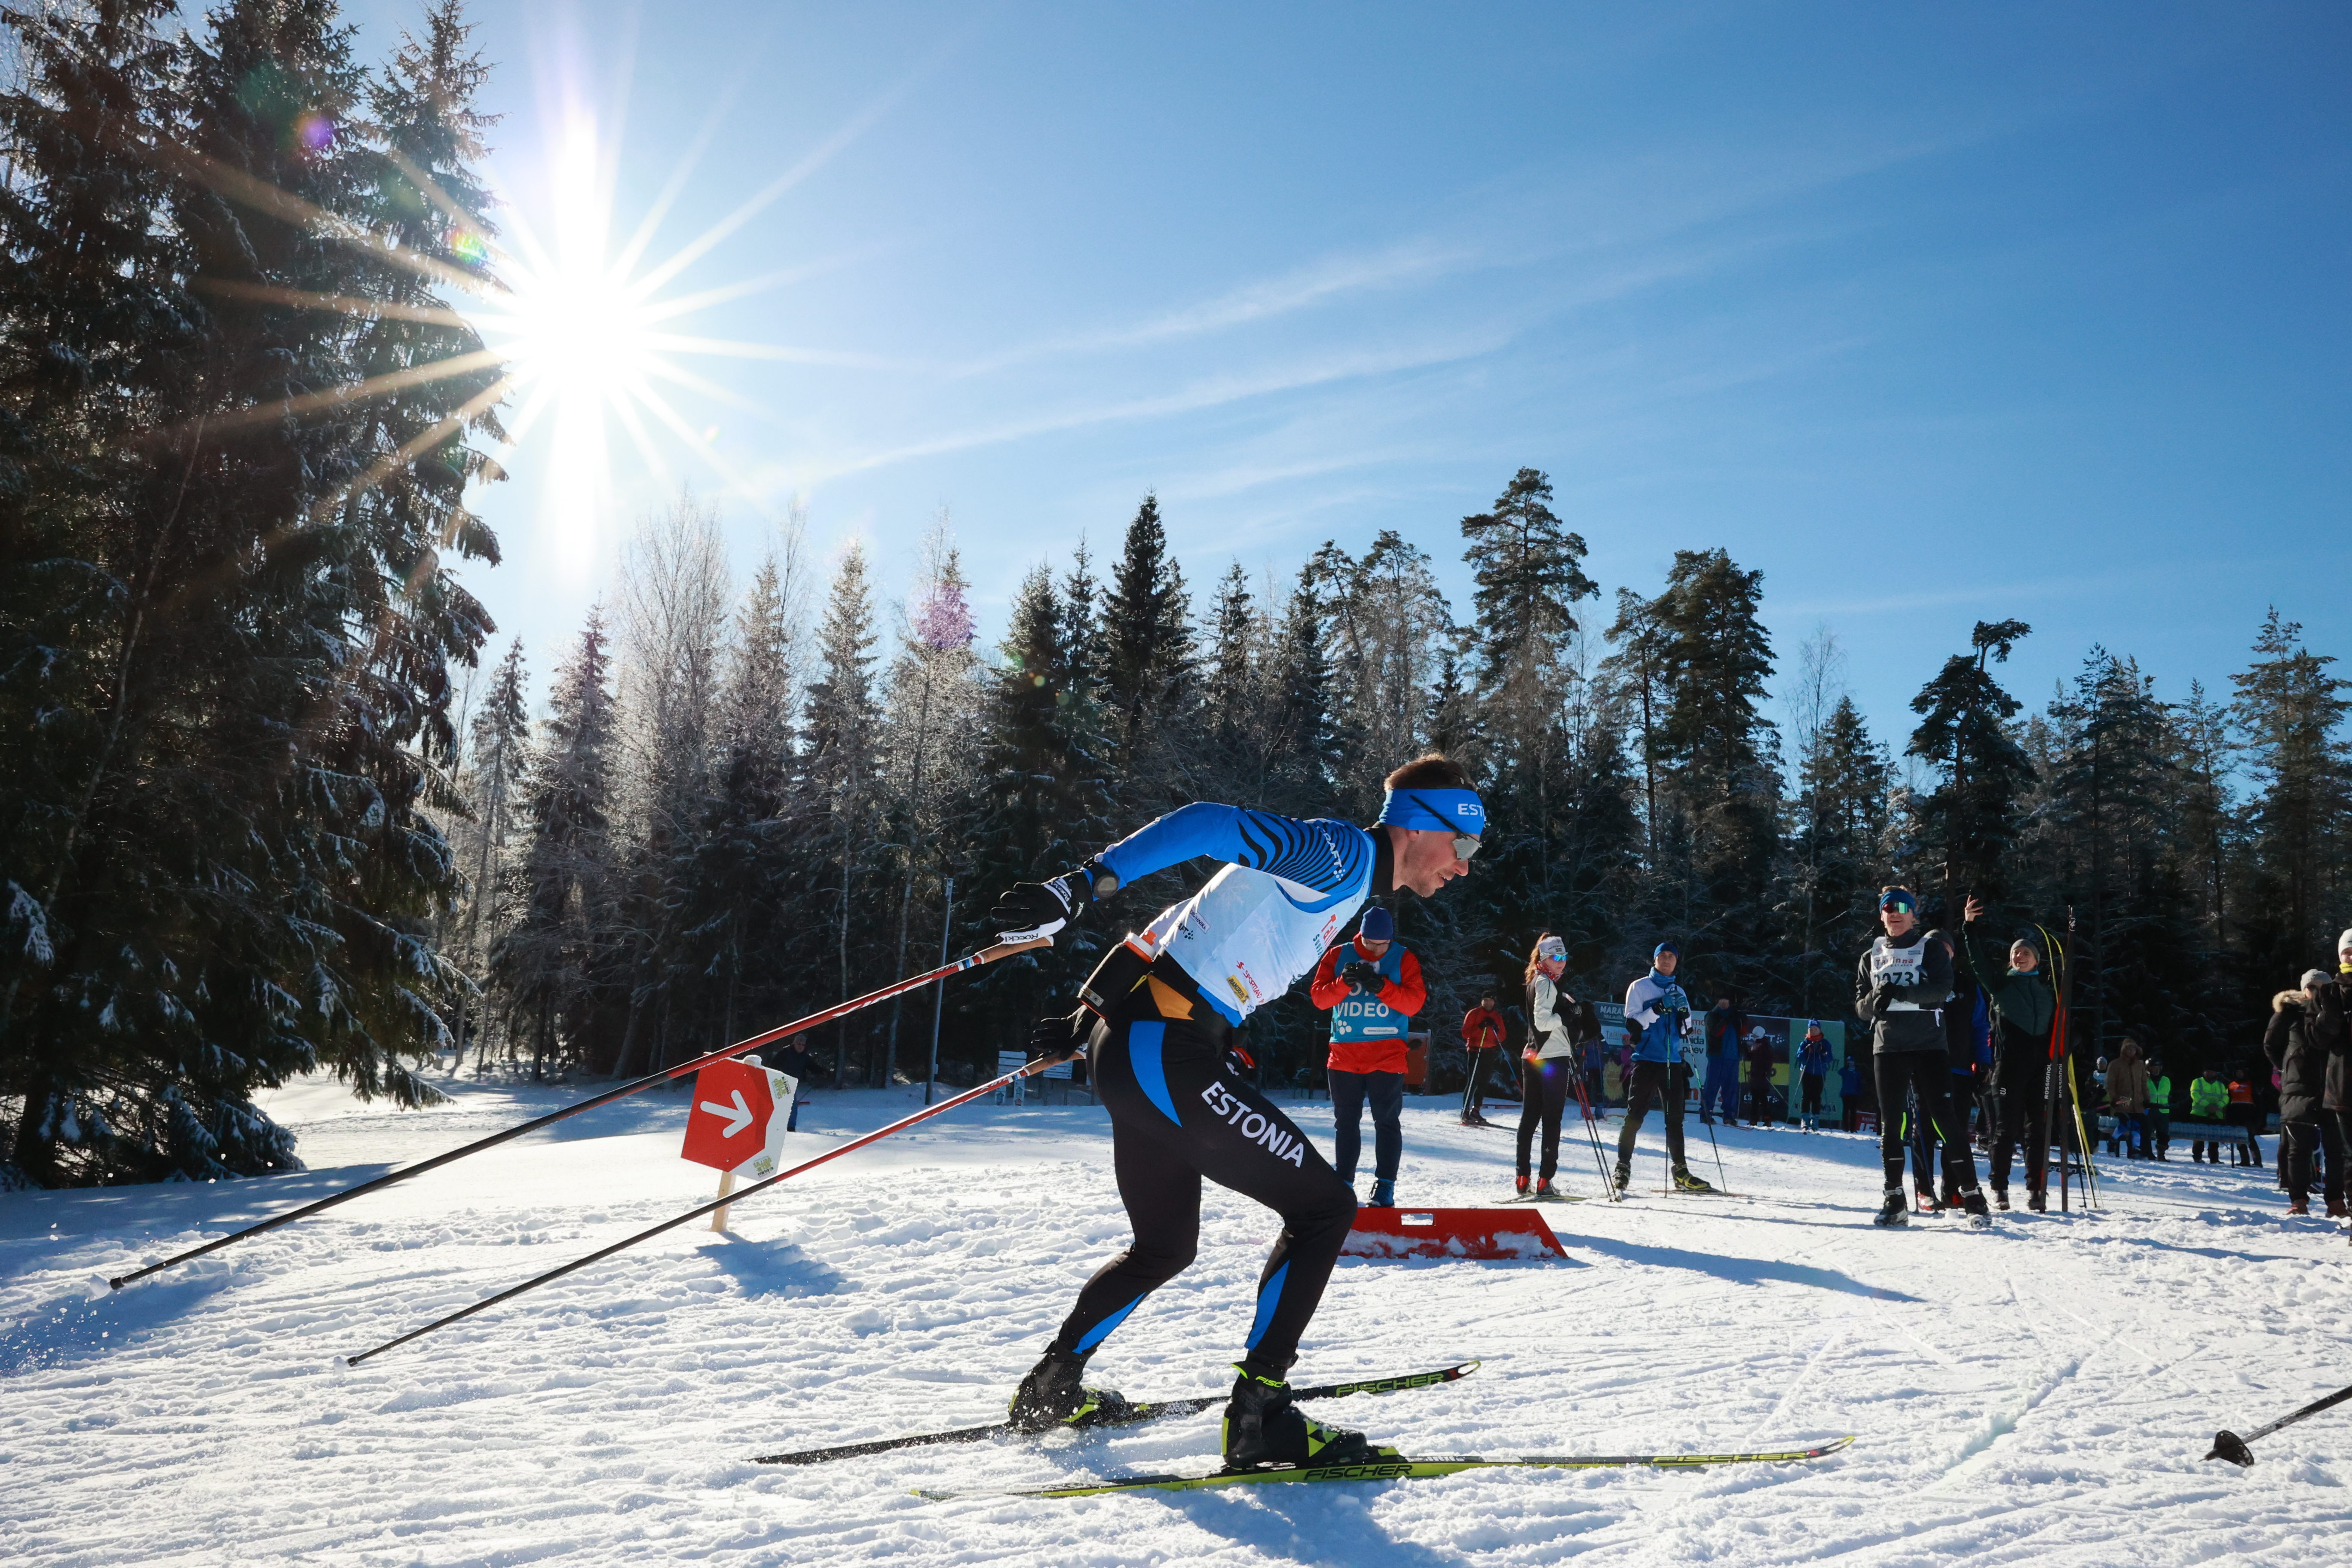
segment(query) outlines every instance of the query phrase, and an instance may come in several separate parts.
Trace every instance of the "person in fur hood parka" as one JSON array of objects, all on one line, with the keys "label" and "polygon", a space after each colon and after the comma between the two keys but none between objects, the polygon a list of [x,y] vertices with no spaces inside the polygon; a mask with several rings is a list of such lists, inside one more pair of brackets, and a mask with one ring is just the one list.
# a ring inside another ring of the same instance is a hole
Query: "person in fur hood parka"
[{"label": "person in fur hood parka", "polygon": [[2345,1216],[2345,1145],[2337,1111],[2343,1102],[2347,1033],[2340,992],[2324,973],[2314,969],[2304,975],[2302,989],[2278,992],[2264,1038],[2265,1055],[2280,1075],[2280,1108],[2284,1150],[2281,1163],[2291,1200],[2289,1214],[2307,1215],[2315,1156],[2325,1153],[2324,1197],[2329,1215]]}]

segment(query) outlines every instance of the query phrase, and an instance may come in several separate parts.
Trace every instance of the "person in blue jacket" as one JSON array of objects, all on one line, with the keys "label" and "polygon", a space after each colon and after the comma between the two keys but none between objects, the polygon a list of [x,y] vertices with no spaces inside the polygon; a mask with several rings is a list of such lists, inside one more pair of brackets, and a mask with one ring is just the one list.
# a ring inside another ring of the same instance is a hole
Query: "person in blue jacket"
[{"label": "person in blue jacket", "polygon": [[1675,974],[1679,962],[1678,947],[1669,942],[1657,944],[1651,971],[1630,984],[1623,1005],[1624,1027],[1633,1054],[1633,1076],[1627,1087],[1627,1113],[1619,1138],[1614,1180],[1621,1194],[1631,1184],[1631,1163],[1638,1132],[1653,1100],[1663,1101],[1673,1188],[1680,1192],[1706,1193],[1716,1190],[1686,1169],[1684,1136],[1684,1106],[1690,1072],[1682,1051],[1691,1031],[1690,1003]]},{"label": "person in blue jacket", "polygon": [[1010,1405],[1012,1422],[1030,1431],[1132,1419],[1134,1407],[1114,1391],[1082,1384],[1084,1363],[1150,1293],[1193,1260],[1204,1180],[1276,1210],[1283,1225],[1260,1277],[1255,1311],[1223,1420],[1223,1455],[1229,1468],[1370,1464],[1395,1452],[1304,1415],[1285,1380],[1354,1218],[1357,1196],[1286,1115],[1225,1066],[1234,1028],[1308,973],[1370,897],[1406,889],[1426,898],[1467,871],[1486,818],[1461,765],[1432,753],[1391,773],[1381,814],[1370,828],[1198,802],[1161,817],[1078,867],[1042,882],[1018,884],[1001,898],[991,919],[1008,941],[1053,934],[1127,884],[1200,856],[1225,862],[1205,885],[1115,946],[1082,988],[1073,1014],[1039,1020],[1029,1040],[1033,1056],[1063,1060],[1083,1048],[1111,1123],[1113,1168],[1134,1241],[1094,1275]]},{"label": "person in blue jacket", "polygon": [[1807,1132],[1818,1131],[1825,1079],[1832,1061],[1832,1051],[1820,1023],[1809,1020],[1806,1034],[1798,1050],[1796,1062],[1801,1086],[1801,1114],[1802,1130]]}]

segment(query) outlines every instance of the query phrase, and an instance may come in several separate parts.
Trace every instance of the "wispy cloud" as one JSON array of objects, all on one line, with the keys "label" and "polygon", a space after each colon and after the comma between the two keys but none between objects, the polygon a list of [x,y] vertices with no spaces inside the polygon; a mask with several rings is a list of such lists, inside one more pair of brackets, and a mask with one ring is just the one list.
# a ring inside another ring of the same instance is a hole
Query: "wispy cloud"
[{"label": "wispy cloud", "polygon": [[814,482],[923,458],[1003,444],[1098,425],[1174,416],[1268,395],[1347,381],[1387,375],[1475,358],[1502,349],[1511,339],[1508,330],[1492,330],[1407,348],[1336,353],[1293,362],[1248,374],[1213,377],[1172,393],[1035,415],[898,446],[814,462],[800,473],[799,483]]}]

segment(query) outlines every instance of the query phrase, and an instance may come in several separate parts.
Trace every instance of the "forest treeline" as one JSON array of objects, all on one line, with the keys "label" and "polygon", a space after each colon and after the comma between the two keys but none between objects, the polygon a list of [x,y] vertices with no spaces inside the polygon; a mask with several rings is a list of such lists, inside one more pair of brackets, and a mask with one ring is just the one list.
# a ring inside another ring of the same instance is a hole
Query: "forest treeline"
[{"label": "forest treeline", "polygon": [[[712,508],[688,495],[642,523],[605,600],[560,647],[503,647],[445,562],[498,551],[465,505],[504,385],[444,296],[480,281],[478,63],[447,0],[381,69],[362,69],[325,8],[231,3],[194,35],[163,35],[162,4],[14,18],[25,81],[0,103],[12,177],[0,194],[0,1098],[8,1180],[48,1184],[249,1173],[289,1163],[291,1142],[250,1105],[253,1089],[320,1067],[404,1104],[433,1097],[427,1068],[633,1074],[682,1059],[990,941],[982,916],[1003,885],[1066,868],[1159,813],[1196,798],[1369,821],[1386,770],[1431,748],[1464,760],[1481,783],[1492,825],[1473,874],[1436,900],[1393,905],[1431,984],[1428,1020],[1441,1039],[1482,987],[1509,994],[1538,930],[1567,937],[1573,986],[1612,996],[1669,936],[1702,996],[1737,987],[1753,1010],[1843,1016],[1881,882],[1902,879],[1949,910],[1975,891],[2005,928],[2075,923],[2077,1027],[2106,1045],[2128,1031],[2189,1064],[2251,1055],[2273,991],[2331,952],[2348,888],[2344,682],[2273,613],[2224,686],[2161,693],[2127,654],[2094,647],[2065,686],[2032,708],[2001,683],[2024,622],[1979,622],[1967,647],[1920,647],[1915,723],[1878,736],[1847,693],[1832,634],[1779,651],[1765,627],[1762,573],[1716,549],[1676,550],[1664,581],[1603,595],[1543,472],[1520,468],[1484,511],[1318,550],[1291,574],[1186,574],[1150,494],[1097,558],[1080,542],[1024,576],[996,644],[982,645],[945,518],[886,591],[860,542],[817,564],[795,520],[739,580]],[[1195,867],[1125,891],[1065,945],[960,979],[946,990],[940,1059],[965,1078],[1068,997],[1103,947],[1186,889]],[[922,1076],[932,1039],[929,994],[857,1015],[814,1042],[832,1082]],[[1318,1068],[1322,1021],[1296,995],[1253,1019],[1250,1042],[1275,1080]],[[1459,551],[1475,588],[1461,607],[1438,589],[1437,554]]]}]

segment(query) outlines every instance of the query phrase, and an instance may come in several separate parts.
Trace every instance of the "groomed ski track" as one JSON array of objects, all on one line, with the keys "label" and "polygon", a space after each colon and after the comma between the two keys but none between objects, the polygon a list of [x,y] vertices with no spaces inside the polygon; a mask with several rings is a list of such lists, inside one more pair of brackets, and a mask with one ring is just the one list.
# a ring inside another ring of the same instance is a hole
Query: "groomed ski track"
[{"label": "groomed ski track", "polygon": [[[1412,1453],[1744,1451],[1859,1435],[1852,1450],[1811,1465],[1690,1473],[1499,1471],[1418,1483],[937,1503],[908,1492],[1049,1487],[1111,1474],[1213,1468],[1214,1412],[1082,1438],[924,1448],[807,1468],[754,1466],[751,1455],[993,1419],[1087,1273],[1126,1239],[1098,1110],[972,1106],[739,1207],[730,1237],[692,1226],[354,1370],[335,1359],[711,1196],[715,1177],[677,1158],[687,1095],[654,1093],[112,1294],[103,1276],[577,1097],[579,1091],[457,1082],[455,1105],[413,1115],[361,1107],[333,1084],[299,1083],[272,1098],[311,1170],[263,1182],[0,1196],[0,1561],[46,1564],[1241,1563],[2158,1564],[2332,1562],[2352,1534],[2352,1421],[2326,1415],[2262,1441],[2252,1472],[2200,1461],[2217,1426],[2253,1426],[2352,1378],[2352,1246],[2326,1220],[2291,1221],[2263,1172],[2104,1161],[2105,1216],[2001,1215],[1989,1235],[1945,1219],[1874,1231],[1875,1146],[1859,1136],[1717,1128],[1736,1199],[1664,1198],[1657,1119],[1645,1129],[1629,1201],[1547,1210],[1570,1256],[1549,1263],[1341,1262],[1297,1373],[1317,1382],[1481,1357],[1475,1379],[1322,1410]],[[1269,1220],[1251,1205],[1211,1188],[1198,1262],[1112,1338],[1094,1371],[1142,1396],[1214,1392],[1246,1327]],[[1497,1203],[1508,1191],[1509,1142],[1458,1124],[1458,1100],[1408,1098],[1403,1198],[1433,1206]],[[819,1095],[801,1144],[878,1127],[920,1100],[905,1090]],[[1294,1112],[1328,1148],[1328,1106]]]}]

